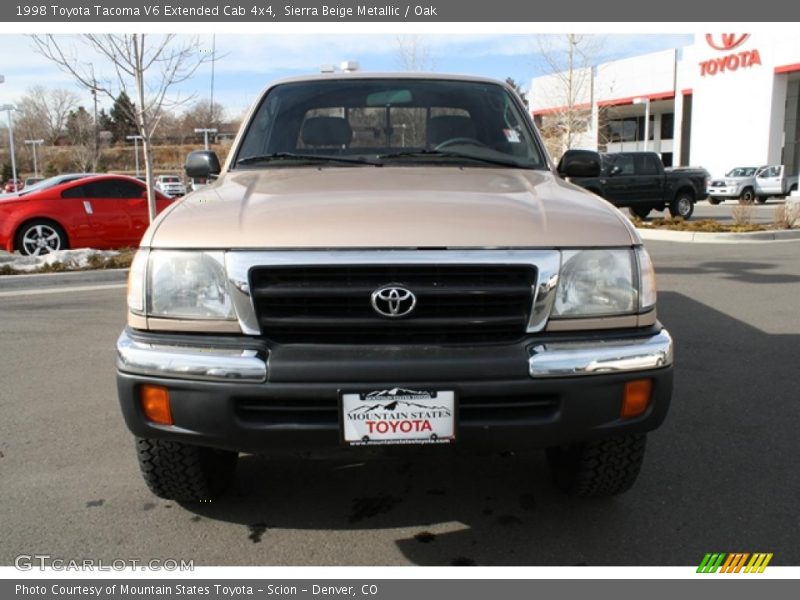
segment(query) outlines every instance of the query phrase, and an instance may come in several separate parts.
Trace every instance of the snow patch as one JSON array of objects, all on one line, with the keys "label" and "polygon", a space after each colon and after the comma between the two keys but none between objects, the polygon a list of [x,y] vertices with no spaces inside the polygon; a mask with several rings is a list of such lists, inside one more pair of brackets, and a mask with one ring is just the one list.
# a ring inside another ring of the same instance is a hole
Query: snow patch
[{"label": "snow patch", "polygon": [[117,256],[119,252],[111,250],[106,251],[91,249],[77,249],[75,250],[61,250],[38,256],[24,256],[18,253],[12,253],[0,252],[0,266],[8,266],[16,270],[30,272],[38,270],[45,266],[50,266],[56,263],[63,263],[67,270],[76,270],[85,268],[89,266],[91,257],[106,258]]}]

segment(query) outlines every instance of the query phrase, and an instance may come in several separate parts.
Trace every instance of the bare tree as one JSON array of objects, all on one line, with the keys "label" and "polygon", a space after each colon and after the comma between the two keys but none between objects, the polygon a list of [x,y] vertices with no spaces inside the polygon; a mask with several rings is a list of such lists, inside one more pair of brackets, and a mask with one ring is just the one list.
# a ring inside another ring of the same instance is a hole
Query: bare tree
[{"label": "bare tree", "polygon": [[592,128],[593,88],[593,66],[598,62],[602,47],[602,40],[594,36],[566,34],[562,36],[537,36],[539,52],[547,67],[550,84],[544,93],[536,92],[537,97],[546,96],[546,102],[551,108],[542,120],[542,131],[544,136],[550,140],[551,150],[558,150],[558,155],[574,147],[586,132]]},{"label": "bare tree", "polygon": [[70,159],[74,169],[80,172],[91,172],[96,170],[96,159],[94,149],[94,136],[95,130],[93,117],[81,105],[77,110],[70,112],[66,125],[66,133],[72,145],[70,149]]},{"label": "bare tree", "polygon": [[194,128],[214,128],[221,132],[222,130],[225,113],[225,109],[222,104],[208,100],[200,100],[185,111],[182,118],[184,135],[191,137],[195,137]]},{"label": "bare tree", "polygon": [[424,42],[421,36],[415,35],[396,36],[397,56],[397,61],[400,68],[405,71],[431,71],[435,69],[436,61],[429,45]]},{"label": "bare tree", "polygon": [[29,89],[23,97],[18,100],[17,105],[20,113],[16,118],[16,126],[27,137],[43,138],[49,146],[54,144],[65,129],[69,113],[76,108],[79,100],[78,95],[70,90],[57,88],[51,89],[38,85]]},{"label": "bare tree", "polygon": [[[153,136],[165,111],[176,107],[192,99],[171,96],[174,87],[190,78],[201,64],[213,60],[213,56],[202,52],[197,37],[179,38],[174,34],[159,35],[137,34],[82,34],[78,39],[101,59],[92,62],[79,59],[75,47],[70,47],[52,35],[31,35],[39,53],[53,62],[87,88],[92,89],[114,101],[122,91],[134,98],[134,119],[142,142],[147,183],[149,215],[151,221],[155,218],[156,210],[153,176],[153,159],[152,142]],[[96,76],[103,68],[107,69],[111,74]]]}]

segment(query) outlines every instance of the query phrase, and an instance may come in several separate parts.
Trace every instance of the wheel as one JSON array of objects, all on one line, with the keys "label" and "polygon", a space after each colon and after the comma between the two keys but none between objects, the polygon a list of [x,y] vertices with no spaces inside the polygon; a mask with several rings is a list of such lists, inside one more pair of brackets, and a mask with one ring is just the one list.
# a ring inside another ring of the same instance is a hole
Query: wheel
[{"label": "wheel", "polygon": [[708,200],[709,204],[714,205],[719,205],[722,201],[723,200],[719,198],[709,197]]},{"label": "wheel", "polygon": [[651,207],[647,206],[633,206],[629,208],[629,212],[634,216],[639,218],[643,220],[649,215],[651,211]]},{"label": "wheel", "polygon": [[[738,200],[740,204],[752,204],[756,198],[753,188],[748,187],[743,189],[740,195]],[[758,197],[758,202],[763,202],[762,198]]]},{"label": "wheel", "polygon": [[556,486],[573,496],[598,498],[620,494],[630,489],[638,476],[643,462],[646,440],[646,434],[626,434],[564,447],[547,448],[547,460]]},{"label": "wheel", "polygon": [[483,147],[487,145],[474,138],[462,137],[457,137],[455,138],[448,139],[438,144],[434,148],[436,151],[443,150],[447,148],[452,145],[471,145]]},{"label": "wheel", "polygon": [[768,196],[757,196],[756,199],[759,204],[764,204],[767,202],[768,198]]},{"label": "wheel", "polygon": [[222,494],[232,484],[239,453],[191,445],[178,442],[154,439],[136,438],[137,457],[142,475],[152,493],[162,498],[183,501],[199,501],[212,499]]},{"label": "wheel", "polygon": [[68,248],[67,236],[61,227],[52,221],[38,219],[25,224],[16,232],[15,247],[24,255],[37,256]]},{"label": "wheel", "polygon": [[674,217],[680,217],[686,220],[690,218],[694,209],[694,197],[690,192],[684,191],[680,191],[669,206],[669,212]]}]

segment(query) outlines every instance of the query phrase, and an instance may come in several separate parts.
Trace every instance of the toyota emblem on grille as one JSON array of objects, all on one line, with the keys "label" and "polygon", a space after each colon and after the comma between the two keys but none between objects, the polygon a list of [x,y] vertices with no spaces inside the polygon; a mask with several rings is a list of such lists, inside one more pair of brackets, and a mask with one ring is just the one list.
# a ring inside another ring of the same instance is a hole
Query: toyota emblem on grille
[{"label": "toyota emblem on grille", "polygon": [[374,310],[379,314],[386,317],[401,317],[409,315],[414,309],[416,305],[416,296],[409,290],[401,286],[391,284],[377,289],[371,294],[371,303]]}]

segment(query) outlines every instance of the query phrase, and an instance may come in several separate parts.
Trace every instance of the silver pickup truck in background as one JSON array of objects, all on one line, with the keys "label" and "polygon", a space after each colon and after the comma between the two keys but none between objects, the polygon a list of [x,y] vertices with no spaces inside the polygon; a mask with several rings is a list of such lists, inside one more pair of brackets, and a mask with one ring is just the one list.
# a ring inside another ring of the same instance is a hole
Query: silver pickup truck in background
[{"label": "silver pickup truck in background", "polygon": [[787,177],[785,165],[768,165],[757,167],[737,167],[727,172],[723,178],[714,178],[708,188],[709,203],[716,205],[727,199],[738,199],[741,204],[749,204],[757,200],[760,203],[764,203],[770,196],[785,196],[797,189],[798,181],[798,176]]}]

